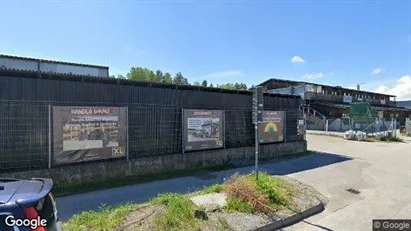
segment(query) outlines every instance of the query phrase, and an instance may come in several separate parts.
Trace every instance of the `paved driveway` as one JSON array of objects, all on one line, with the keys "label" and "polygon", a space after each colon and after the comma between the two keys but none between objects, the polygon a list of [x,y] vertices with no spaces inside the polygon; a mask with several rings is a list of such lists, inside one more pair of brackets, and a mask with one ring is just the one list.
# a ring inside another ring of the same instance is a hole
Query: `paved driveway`
[{"label": "paved driveway", "polygon": [[[323,213],[317,215],[284,230],[371,230],[371,220],[377,218],[411,218],[411,143],[394,144],[368,143],[352,141],[345,141],[340,138],[312,135],[307,135],[310,150],[318,151],[313,154],[296,158],[263,163],[260,168],[273,174],[288,175],[311,185],[330,198],[330,202]],[[115,205],[126,202],[144,202],[161,192],[188,192],[220,181],[236,172],[247,173],[252,171],[253,167],[235,169],[189,177],[185,177],[129,186],[83,194],[57,198],[61,219],[65,220],[74,214],[84,210],[97,209],[103,203],[109,205]],[[346,191],[349,187],[358,190],[361,194],[353,194]]]},{"label": "paved driveway", "polygon": [[[307,171],[292,173],[290,176],[312,185],[323,194],[329,197],[330,201],[325,211],[285,230],[372,230],[372,219],[411,219],[411,143],[392,144],[386,143],[369,143],[343,140],[338,138],[308,135],[309,149],[319,151],[344,155],[352,158],[352,160],[338,163]],[[347,192],[349,187],[361,191],[358,195]]]}]

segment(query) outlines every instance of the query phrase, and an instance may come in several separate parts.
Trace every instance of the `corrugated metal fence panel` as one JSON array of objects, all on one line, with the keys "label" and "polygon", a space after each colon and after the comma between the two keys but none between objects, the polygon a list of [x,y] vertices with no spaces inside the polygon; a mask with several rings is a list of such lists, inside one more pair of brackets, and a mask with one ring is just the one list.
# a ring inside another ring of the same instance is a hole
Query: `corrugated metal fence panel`
[{"label": "corrugated metal fence panel", "polygon": [[[71,81],[9,77],[0,76],[0,171],[10,170],[47,168],[48,158],[48,105],[61,106],[121,106],[129,108],[129,146],[130,158],[136,158],[149,155],[163,155],[180,153],[182,149],[182,113],[181,108],[225,109],[225,143],[227,148],[250,146],[254,145],[254,129],[251,112],[252,96],[245,94],[210,92],[195,90],[186,90],[167,88],[153,88],[137,86],[77,82]],[[287,111],[286,121],[287,141],[302,140],[297,134],[298,99],[275,96],[264,96],[264,106],[266,110],[283,110]]]}]

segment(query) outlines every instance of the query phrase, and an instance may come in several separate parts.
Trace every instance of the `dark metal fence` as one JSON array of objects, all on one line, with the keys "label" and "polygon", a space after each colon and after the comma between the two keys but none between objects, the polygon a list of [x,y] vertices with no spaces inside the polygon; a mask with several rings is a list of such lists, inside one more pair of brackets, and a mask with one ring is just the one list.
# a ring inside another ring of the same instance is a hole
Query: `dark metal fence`
[{"label": "dark metal fence", "polygon": [[[175,154],[182,152],[182,108],[190,109],[216,109],[225,111],[225,144],[226,148],[254,146],[254,134],[251,111],[252,101],[250,92],[215,92],[198,89],[173,89],[169,88],[92,83],[57,80],[10,77],[0,76],[0,172],[47,168],[49,155],[49,106],[105,106],[128,107],[129,159],[146,156]],[[285,126],[286,142],[303,140],[303,136],[297,134],[298,102],[299,98],[292,96],[266,95],[264,106],[266,110],[286,110],[286,122]]]}]

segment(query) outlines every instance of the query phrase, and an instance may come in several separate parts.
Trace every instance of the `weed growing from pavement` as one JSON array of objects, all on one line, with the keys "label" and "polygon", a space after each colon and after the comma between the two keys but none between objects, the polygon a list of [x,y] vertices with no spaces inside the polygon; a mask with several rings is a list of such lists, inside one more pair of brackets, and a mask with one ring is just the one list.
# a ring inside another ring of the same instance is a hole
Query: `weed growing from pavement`
[{"label": "weed growing from pavement", "polygon": [[387,142],[403,142],[403,140],[399,138],[395,137],[391,137],[387,138],[384,137],[380,138],[380,141]]},{"label": "weed growing from pavement", "polygon": [[220,225],[220,227],[221,229],[219,230],[232,230],[227,221],[224,219],[220,217],[218,217],[218,221]]},{"label": "weed growing from pavement", "polygon": [[253,213],[253,209],[249,204],[249,203],[243,200],[238,199],[233,197],[231,197],[227,199],[226,204],[224,210],[227,212],[234,212],[249,213]]},{"label": "weed growing from pavement", "polygon": [[[229,199],[237,199],[241,201],[245,202],[252,208],[252,212],[271,212],[270,202],[267,196],[258,190],[253,181],[249,177],[245,176],[237,176],[228,180],[226,184],[225,191]],[[231,210],[235,209],[237,207],[232,207]],[[242,208],[241,205],[237,208]]]},{"label": "weed growing from pavement", "polygon": [[102,205],[98,211],[85,211],[73,216],[69,221],[63,224],[63,230],[78,231],[82,231],[86,230],[90,231],[99,230],[112,230],[119,226],[126,220],[129,213],[133,211],[138,209],[141,205],[131,204],[124,204],[117,207],[110,207]]},{"label": "weed growing from pavement", "polygon": [[399,142],[404,142],[401,138],[395,137],[382,137],[380,138],[371,138],[367,139],[367,141],[374,142],[386,142],[390,143]]},{"label": "weed growing from pavement", "polygon": [[249,175],[248,178],[251,179],[256,186],[258,190],[264,194],[270,200],[271,204],[279,206],[289,206],[291,198],[293,193],[291,192],[293,191],[287,183],[282,179],[278,177],[274,177],[267,174],[263,172],[258,175],[258,181],[256,181],[255,174]]},{"label": "weed growing from pavement", "polygon": [[243,212],[244,207],[235,200],[239,200],[248,204],[253,209],[249,212],[257,212],[268,213],[274,211],[282,206],[287,206],[291,204],[292,196],[294,191],[291,186],[286,183],[283,179],[269,175],[269,174],[263,172],[259,174],[258,181],[256,179],[255,174],[252,174],[244,176],[237,176],[227,181],[225,191],[229,198],[230,199],[234,199],[230,205],[227,202],[226,208],[229,211],[233,211]]},{"label": "weed growing from pavement", "polygon": [[219,193],[221,193],[224,189],[224,185],[220,184],[213,184],[213,185],[206,187],[203,189],[201,191],[202,194]]},{"label": "weed growing from pavement", "polygon": [[150,202],[153,204],[165,204],[167,207],[166,211],[162,214],[155,218],[155,222],[157,230],[165,230],[169,231],[178,230],[198,230],[201,224],[199,220],[195,219],[194,215],[195,205],[186,197],[182,195],[176,194],[169,193],[165,194],[162,194],[155,198]]}]

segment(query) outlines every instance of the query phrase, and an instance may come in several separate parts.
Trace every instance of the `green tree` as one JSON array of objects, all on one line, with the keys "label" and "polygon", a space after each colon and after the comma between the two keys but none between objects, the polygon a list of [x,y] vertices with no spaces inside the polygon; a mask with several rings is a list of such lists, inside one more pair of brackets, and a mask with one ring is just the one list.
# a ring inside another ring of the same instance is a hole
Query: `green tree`
[{"label": "green tree", "polygon": [[200,82],[198,81],[196,81],[192,84],[196,86],[201,86]]},{"label": "green tree", "polygon": [[147,68],[136,67],[132,67],[127,75],[127,78],[131,80],[138,81],[154,82],[156,79],[156,74],[151,70]]},{"label": "green tree", "polygon": [[187,78],[184,77],[181,72],[178,72],[173,79],[173,83],[177,85],[189,85]]},{"label": "green tree", "polygon": [[119,74],[117,75],[117,79],[125,79],[127,78],[123,75]]},{"label": "green tree", "polygon": [[227,83],[225,84],[217,85],[218,88],[228,89],[233,90],[231,89],[235,89],[235,84],[231,83]]},{"label": "green tree", "polygon": [[157,70],[155,74],[156,74],[156,80],[155,81],[159,83],[162,83],[163,81],[163,74],[161,70]]},{"label": "green tree", "polygon": [[236,82],[236,88],[234,89],[243,90],[247,90],[247,85],[243,83],[239,83],[237,84]]},{"label": "green tree", "polygon": [[219,88],[234,90],[247,90],[247,85],[243,83],[239,83],[235,82],[237,83],[228,83],[217,85],[218,89]]},{"label": "green tree", "polygon": [[168,84],[172,84],[173,82],[173,80],[170,73],[166,72],[166,74],[165,72],[162,79],[162,83]]},{"label": "green tree", "polygon": [[203,80],[201,84],[202,86],[207,87],[208,85],[208,84],[207,80]]},{"label": "green tree", "polygon": [[209,87],[213,88],[214,86],[211,82],[209,86]]}]

